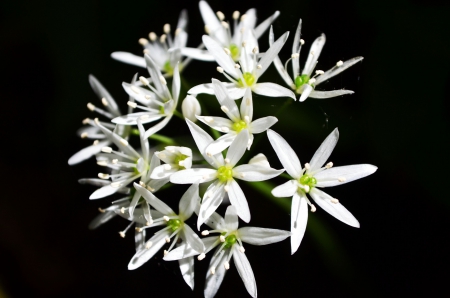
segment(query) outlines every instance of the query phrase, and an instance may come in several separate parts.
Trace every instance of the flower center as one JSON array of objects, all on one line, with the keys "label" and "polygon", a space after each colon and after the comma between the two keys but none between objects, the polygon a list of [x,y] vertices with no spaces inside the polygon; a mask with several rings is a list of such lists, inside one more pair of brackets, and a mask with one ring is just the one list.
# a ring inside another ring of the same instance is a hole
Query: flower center
[{"label": "flower center", "polygon": [[234,244],[237,242],[237,237],[233,234],[230,235],[225,238],[225,243],[224,248],[229,248]]},{"label": "flower center", "polygon": [[306,185],[309,186],[309,189],[313,188],[317,183],[317,179],[312,176],[305,174],[299,180],[299,181],[302,185]]},{"label": "flower center", "polygon": [[[243,76],[246,86],[252,86],[255,82],[255,77],[252,73],[248,72],[244,72],[243,75]],[[240,87],[244,87],[244,85],[241,79],[238,79],[238,84]]]},{"label": "flower center", "polygon": [[228,166],[225,165],[218,168],[217,173],[217,177],[222,183],[226,182],[231,179],[232,179],[233,175],[232,167]]},{"label": "flower center", "polygon": [[180,166],[178,167],[181,169],[185,169],[185,167],[180,165],[180,161],[181,161],[185,160],[188,156],[182,154],[178,154],[174,159],[174,163]]},{"label": "flower center", "polygon": [[239,133],[242,130],[246,128],[247,128],[247,123],[245,121],[241,120],[238,121],[233,123],[232,125],[232,129],[237,132]]},{"label": "flower center", "polygon": [[159,110],[160,114],[165,115],[165,110],[163,105],[161,106],[160,106]]},{"label": "flower center", "polygon": [[164,65],[163,66],[163,71],[170,74],[173,73],[173,69],[170,63],[170,61],[166,61]]},{"label": "flower center", "polygon": [[177,219],[171,219],[167,222],[167,226],[171,228],[170,229],[174,232],[180,228],[182,226],[183,222],[181,220]]},{"label": "flower center", "polygon": [[237,45],[233,44],[231,44],[229,48],[231,55],[231,56],[234,61],[238,61],[239,59],[239,49]]},{"label": "flower center", "polygon": [[308,75],[304,74],[302,75],[300,75],[295,78],[295,85],[298,91],[298,89],[303,85],[308,83],[310,78]]}]

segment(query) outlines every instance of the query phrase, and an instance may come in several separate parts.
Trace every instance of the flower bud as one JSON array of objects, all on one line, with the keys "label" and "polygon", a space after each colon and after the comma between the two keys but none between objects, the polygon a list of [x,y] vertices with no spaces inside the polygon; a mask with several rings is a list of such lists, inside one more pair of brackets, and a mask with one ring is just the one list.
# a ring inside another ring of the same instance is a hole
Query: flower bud
[{"label": "flower bud", "polygon": [[201,109],[200,105],[198,101],[195,97],[188,95],[184,100],[182,103],[182,112],[184,117],[192,121],[193,122],[197,121],[197,119],[194,115],[201,115]]}]

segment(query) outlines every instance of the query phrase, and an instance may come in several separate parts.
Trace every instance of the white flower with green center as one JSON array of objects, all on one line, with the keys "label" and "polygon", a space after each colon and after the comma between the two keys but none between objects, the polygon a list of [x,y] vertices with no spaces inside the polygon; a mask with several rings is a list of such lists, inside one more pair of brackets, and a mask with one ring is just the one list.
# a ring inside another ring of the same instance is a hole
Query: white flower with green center
[{"label": "white flower with green center", "polygon": [[[308,97],[321,99],[334,97],[354,93],[352,90],[343,90],[321,91],[315,90],[315,87],[340,73],[363,59],[363,57],[356,57],[344,62],[338,61],[334,67],[325,72],[321,70],[316,70],[314,74],[313,73],[326,39],[324,34],[323,34],[315,40],[311,46],[307,60],[303,68],[300,73],[300,63],[299,61],[301,48],[304,42],[301,38],[300,40],[302,22],[300,18],[294,39],[291,58],[283,65],[278,56],[274,60],[274,65],[286,83],[288,85],[298,94],[300,94],[299,101],[305,101]],[[289,61],[292,61],[292,67],[293,77],[291,78],[286,68]],[[269,37],[269,43],[271,46],[274,42],[274,35],[271,27]]]},{"label": "white flower with green center", "polygon": [[166,163],[159,166],[154,169],[151,174],[150,179],[161,179],[168,178],[174,173],[181,170],[190,169],[192,165],[192,150],[186,147],[172,146],[168,146],[162,151],[154,153],[159,159]]},{"label": "white flower with green center", "polygon": [[253,134],[263,133],[279,120],[276,117],[268,116],[253,121],[253,109],[252,94],[250,89],[247,90],[241,103],[239,110],[235,102],[229,98],[228,92],[224,85],[220,81],[213,79],[212,84],[215,94],[223,112],[230,118],[228,119],[222,117],[200,116],[196,117],[202,122],[216,130],[226,133],[226,134],[211,143],[206,149],[206,153],[209,155],[213,155],[218,153],[229,147],[238,134],[245,129],[249,132],[249,139],[248,148],[249,150],[254,138]]},{"label": "white flower with green center", "polygon": [[200,254],[196,251],[186,245],[182,245],[172,251],[163,258],[167,261],[172,260],[177,260],[199,255],[198,259],[202,260],[208,252],[217,247],[211,260],[206,278],[204,293],[205,297],[214,297],[220,286],[227,271],[230,267],[230,260],[232,258],[248,292],[253,297],[257,297],[257,292],[256,283],[251,266],[246,256],[243,243],[255,245],[265,245],[281,241],[290,236],[290,232],[281,230],[252,227],[245,227],[238,229],[238,218],[235,206],[228,206],[224,219],[215,212],[205,223],[213,230],[204,230],[201,235],[218,234],[217,236],[209,237],[202,239],[205,246],[205,251]]},{"label": "white flower with green center", "polygon": [[[225,21],[225,15],[219,11],[215,14],[206,1],[199,1],[199,7],[205,26],[206,33],[223,47],[229,50],[234,61],[239,61],[242,52],[243,30],[254,31],[256,39],[259,39],[260,37],[276,19],[279,15],[279,11],[277,11],[270,17],[264,21],[255,28],[257,19],[256,15],[256,11],[254,8],[250,9],[241,16],[239,12],[235,11],[232,16],[233,20],[233,32],[232,34],[229,22]],[[201,49],[183,48],[182,50],[182,54],[198,60],[210,61],[214,61],[213,55]]]},{"label": "white flower with green center", "polygon": [[246,198],[235,178],[247,181],[260,181],[267,180],[279,175],[284,170],[278,170],[263,166],[259,164],[247,164],[236,166],[236,165],[245,152],[249,139],[249,135],[246,129],[241,131],[230,145],[225,160],[221,153],[209,156],[205,151],[206,148],[213,140],[211,136],[198,126],[189,120],[186,120],[193,137],[200,152],[204,158],[213,168],[195,168],[178,171],[170,176],[170,182],[177,184],[203,183],[213,181],[206,190],[200,208],[197,224],[198,228],[211,216],[221,203],[227,192],[231,204],[236,207],[239,217],[246,222],[250,221],[250,212]]},{"label": "white flower with green center", "polygon": [[[140,38],[139,43],[144,47],[144,54],[148,54],[153,59],[160,70],[164,73],[164,77],[171,77],[174,73],[175,68],[179,61],[179,66],[180,72],[190,62],[190,58],[182,60],[182,49],[186,48],[188,36],[186,29],[188,21],[187,10],[182,10],[180,14],[176,29],[173,37],[171,33],[171,27],[169,24],[165,24],[163,28],[164,33],[158,37],[153,31],[149,35],[149,39],[144,38]],[[112,58],[122,62],[144,68],[146,67],[146,62],[143,56],[139,56],[126,52],[113,52],[111,55]]]},{"label": "white flower with green center", "polygon": [[[175,67],[172,85],[172,95],[167,86],[167,83],[157,66],[150,56],[146,54],[145,57],[150,75],[154,86],[152,86],[146,78],[140,77],[141,82],[150,89],[134,86],[123,82],[123,87],[128,94],[136,100],[135,102],[128,102],[129,106],[143,110],[143,112],[132,113],[112,119],[112,122],[121,125],[137,125],[137,118],[144,124],[164,118],[165,119],[149,129],[145,133],[145,139],[162,129],[171,119],[176,109],[179,97],[181,84],[178,66]],[[142,104],[138,106],[137,102]]]},{"label": "white flower with green center", "polygon": [[[219,66],[217,70],[221,73],[231,82],[224,84],[228,90],[230,98],[235,100],[243,97],[247,89],[251,89],[254,93],[270,97],[290,97],[296,99],[295,95],[291,90],[274,83],[258,83],[259,78],[265,72],[279,52],[287,39],[289,32],[287,32],[282,36],[263,54],[258,55],[258,43],[252,30],[244,30],[243,34],[244,38],[242,51],[238,64],[234,61],[228,48],[224,48],[221,44],[209,36],[203,35],[203,42],[208,50],[214,57]],[[197,94],[204,93],[214,95],[214,90],[211,84],[202,84],[192,88],[187,92],[190,94]]]},{"label": "white flower with green center", "polygon": [[317,208],[308,200],[307,193],[323,209],[339,220],[351,226],[359,228],[359,223],[353,215],[333,197],[318,189],[318,188],[335,186],[343,184],[368,176],[376,171],[378,167],[368,164],[364,164],[336,167],[332,168],[333,164],[332,162],[327,163],[325,167],[321,166],[326,162],[334,148],[338,140],[339,134],[337,127],[324,141],[315,153],[310,162],[305,164],[303,169],[297,156],[286,140],[277,133],[271,130],[267,132],[269,140],[277,155],[281,163],[287,172],[293,179],[273,189],[272,194],[276,197],[292,197],[291,216],[291,248],[292,254],[296,252],[302,240],[306,227],[308,215],[308,204],[311,208],[311,212],[315,212]]},{"label": "white flower with green center", "polygon": [[[198,188],[198,184],[193,184],[185,193],[180,200],[179,205],[179,213],[177,214],[168,206],[156,197],[150,191],[136,183],[134,185],[138,193],[154,208],[164,216],[154,220],[152,224],[138,229],[140,231],[157,226],[166,226],[162,229],[153,235],[132,258],[128,266],[128,270],[133,270],[141,266],[151,258],[167,243],[171,243],[169,248],[163,252],[165,255],[170,252],[179,239],[183,240],[182,244],[186,244],[192,249],[199,253],[203,252],[205,248],[201,240],[189,226],[184,222],[191,217],[199,201]],[[193,289],[194,282],[193,257],[180,261],[180,268],[184,278],[188,285]]]}]

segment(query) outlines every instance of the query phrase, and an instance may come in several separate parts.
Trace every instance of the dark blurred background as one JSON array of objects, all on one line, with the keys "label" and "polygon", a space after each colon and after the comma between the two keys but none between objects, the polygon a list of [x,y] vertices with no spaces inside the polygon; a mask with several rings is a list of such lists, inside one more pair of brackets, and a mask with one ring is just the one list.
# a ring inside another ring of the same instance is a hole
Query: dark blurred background
[{"label": "dark blurred background", "polygon": [[[318,88],[322,90],[345,88],[357,91],[354,95],[331,99],[291,103],[273,129],[282,134],[296,150],[302,162],[306,162],[334,127],[339,127],[341,138],[331,158],[335,165],[369,163],[380,167],[374,175],[327,191],[341,201],[361,223],[361,229],[354,229],[338,221],[319,208],[315,214],[309,213],[309,223],[305,237],[297,253],[291,257],[289,241],[262,247],[247,246],[247,254],[255,274],[260,297],[340,297],[429,295],[447,296],[449,254],[448,235],[450,204],[446,172],[449,166],[447,145],[450,105],[450,81],[449,2],[436,0],[422,1],[316,1],[295,1],[252,2],[208,1],[214,10],[221,10],[230,19],[232,12],[256,7],[261,21],[277,10],[282,13],[273,26],[277,37],[289,29],[291,36],[280,55],[283,61],[289,56],[292,39],[299,18],[303,19],[304,58],[312,41],[323,32],[328,38],[316,69],[328,70],[338,61],[362,55],[365,60]],[[169,296],[201,297],[208,261],[196,263],[196,287],[193,293],[185,284],[175,262],[163,262],[160,254],[136,271],[127,271],[127,265],[134,252],[134,242],[130,233],[124,240],[116,233],[125,228],[128,222],[118,218],[94,231],[87,230],[88,223],[98,214],[97,208],[108,206],[110,199],[91,201],[87,199],[94,188],[76,183],[79,178],[95,177],[99,169],[92,160],[70,168],[67,164],[68,157],[91,142],[77,138],[75,133],[84,118],[94,116],[86,108],[87,102],[99,103],[88,82],[88,74],[94,74],[124,108],[127,97],[121,86],[121,81],[130,81],[134,73],[145,74],[146,70],[112,61],[109,53],[120,50],[139,54],[143,50],[136,40],[152,31],[161,34],[163,24],[170,23],[174,29],[180,9],[187,8],[189,13],[189,45],[194,47],[200,44],[203,27],[197,1],[137,1],[129,2],[94,0],[66,1],[22,1],[0,2],[0,36],[2,127],[0,234],[0,297],[134,297]],[[251,225],[289,230],[289,213],[275,205],[249,187],[243,185],[252,213]],[[242,282],[233,264],[216,297],[248,297]],[[182,75],[192,86],[211,76],[223,79],[215,70],[215,64],[193,62]],[[256,115],[272,114],[285,100],[255,97]],[[174,118],[176,124],[162,132],[170,135],[182,135],[188,132],[183,123]],[[281,166],[266,139],[260,146],[274,167]],[[280,80],[272,66],[261,80]],[[214,100],[207,96],[200,97],[211,110],[217,109]],[[267,49],[267,32],[260,40],[260,49]],[[177,197],[167,200],[176,209]]]}]

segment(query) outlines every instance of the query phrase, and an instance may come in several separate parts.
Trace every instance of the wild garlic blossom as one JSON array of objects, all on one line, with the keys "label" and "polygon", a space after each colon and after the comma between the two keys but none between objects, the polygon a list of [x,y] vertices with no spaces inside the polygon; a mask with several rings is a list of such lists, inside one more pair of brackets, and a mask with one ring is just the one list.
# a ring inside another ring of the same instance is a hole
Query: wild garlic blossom
[{"label": "wild garlic blossom", "polygon": [[253,134],[256,134],[264,132],[278,121],[277,117],[270,116],[264,117],[253,121],[253,107],[252,94],[250,89],[247,89],[241,102],[240,111],[235,102],[229,98],[227,89],[220,81],[213,79],[212,82],[212,87],[223,112],[230,118],[228,119],[222,117],[204,116],[198,116],[197,118],[204,123],[214,129],[226,134],[211,143],[206,149],[206,153],[209,155],[213,155],[218,153],[229,147],[238,134],[244,129],[248,130],[249,136],[248,149],[249,151],[254,138]]},{"label": "wild garlic blossom", "polygon": [[[243,31],[254,31],[256,39],[259,39],[260,37],[276,19],[279,15],[279,11],[276,11],[272,16],[268,18],[255,28],[257,19],[256,14],[256,9],[252,8],[247,11],[241,16],[239,11],[235,11],[232,16],[233,20],[233,34],[231,31],[231,26],[229,22],[225,20],[225,15],[220,11],[214,12],[206,1],[200,1],[199,6],[200,12],[205,25],[205,32],[222,46],[230,51],[232,59],[237,62],[240,58],[242,53]],[[182,50],[182,54],[198,60],[210,61],[214,61],[214,57],[209,53],[201,49],[183,48]]]},{"label": "wild garlic blossom", "polygon": [[[354,92],[350,90],[343,90],[321,91],[315,90],[315,87],[340,73],[363,59],[363,57],[356,57],[344,62],[338,61],[334,67],[325,72],[321,70],[316,70],[313,76],[313,73],[326,40],[324,33],[316,39],[311,46],[307,60],[300,74],[300,63],[299,61],[301,48],[304,43],[303,39],[301,39],[301,32],[302,20],[300,19],[294,38],[292,49],[292,57],[286,62],[284,67],[277,55],[274,60],[274,64],[279,73],[286,83],[289,86],[298,94],[300,94],[299,101],[304,101],[309,97],[318,99],[335,97],[347,94],[353,94]],[[292,69],[293,77],[291,78],[287,70],[287,65],[290,60],[292,63]],[[273,30],[271,27],[269,37],[269,43],[271,46],[274,42],[274,37]]]},{"label": "wild garlic blossom", "polygon": [[291,248],[292,254],[296,252],[303,237],[306,227],[308,215],[308,204],[312,212],[316,212],[316,208],[310,201],[307,196],[308,193],[312,198],[320,207],[339,220],[351,226],[359,228],[359,223],[353,215],[335,198],[320,190],[319,188],[335,186],[343,184],[368,176],[376,171],[378,167],[368,164],[364,164],[336,167],[332,168],[334,163],[330,162],[323,167],[322,166],[328,159],[338,140],[339,134],[337,127],[331,133],[324,141],[315,153],[310,162],[305,164],[303,169],[296,154],[286,141],[277,133],[271,130],[267,132],[269,140],[281,163],[287,172],[293,179],[273,189],[272,194],[276,197],[292,197],[291,216]]},{"label": "wild garlic blossom", "polygon": [[[132,258],[128,266],[129,270],[137,269],[151,258],[167,243],[171,243],[169,248],[164,251],[164,255],[170,252],[179,239],[183,241],[182,243],[187,245],[194,250],[200,253],[205,250],[204,244],[191,228],[185,223],[193,214],[200,198],[198,194],[198,184],[192,184],[179,201],[179,213],[177,214],[167,205],[145,188],[135,182],[134,186],[137,192],[153,207],[163,216],[154,220],[151,224],[138,229],[138,232],[142,230],[158,226],[166,226],[156,233],[144,245]],[[190,259],[180,262],[180,268],[183,274],[185,280],[192,289],[194,285],[194,280],[193,261],[192,257]]]},{"label": "wild garlic blossom", "polygon": [[[145,77],[140,77],[141,82],[151,90],[145,88],[123,83],[123,87],[128,94],[136,100],[135,102],[128,102],[129,107],[142,109],[145,112],[132,113],[114,118],[111,122],[122,125],[136,125],[138,119],[144,124],[164,118],[161,122],[145,131],[144,139],[161,130],[170,120],[177,107],[181,86],[178,66],[175,66],[172,84],[172,94],[168,89],[166,80],[162,75],[159,69],[150,56],[146,54],[145,56],[147,67],[152,79],[152,85]],[[136,102],[143,104],[139,106]]]},{"label": "wild garlic blossom", "polygon": [[[149,32],[149,39],[143,38],[139,38],[139,44],[143,46],[144,50],[143,53],[149,55],[153,60],[160,70],[164,73],[164,77],[171,77],[178,63],[180,72],[190,62],[190,58],[183,60],[182,57],[182,50],[187,46],[188,34],[186,30],[188,22],[187,10],[182,10],[179,16],[178,22],[173,36],[172,37],[170,24],[165,24],[163,28],[163,34],[159,37],[153,32]],[[118,51],[111,54],[111,57],[116,60],[129,64],[144,68],[147,66],[144,56],[138,56],[131,53]]]},{"label": "wild garlic blossom", "polygon": [[198,229],[218,207],[227,193],[231,204],[235,206],[239,216],[244,222],[249,222],[251,217],[249,207],[244,193],[234,178],[246,181],[260,181],[267,180],[279,175],[284,170],[278,170],[257,165],[247,164],[236,166],[239,161],[245,152],[249,138],[247,129],[241,131],[232,142],[224,160],[221,152],[215,155],[208,155],[205,151],[206,147],[214,140],[203,129],[188,120],[186,120],[193,137],[200,152],[212,168],[195,168],[178,171],[170,176],[170,182],[177,184],[187,184],[212,182],[207,189],[203,197],[198,217],[197,225]]},{"label": "wild garlic blossom", "polygon": [[[267,69],[278,54],[281,49],[288,38],[289,32],[284,33],[264,54],[257,55],[259,52],[258,43],[253,31],[248,30],[244,30],[241,55],[238,64],[234,61],[231,55],[231,51],[209,36],[203,35],[203,42],[208,50],[214,57],[219,66],[216,70],[222,74],[231,82],[225,84],[228,90],[230,98],[234,100],[243,97],[247,89],[251,89],[254,93],[270,97],[290,97],[296,99],[295,94],[290,90],[275,83],[267,82],[258,84],[258,80]],[[192,88],[187,92],[190,94],[197,94],[204,93],[213,95],[214,91],[211,84],[202,84]]]},{"label": "wild garlic blossom", "polygon": [[155,152],[155,154],[159,159],[165,163],[155,168],[152,172],[150,178],[155,179],[168,179],[174,173],[181,170],[190,169],[192,165],[192,151],[189,147],[171,146],[166,146],[164,151]]},{"label": "wild garlic blossom", "polygon": [[261,246],[281,241],[290,236],[290,232],[281,230],[252,227],[245,227],[238,229],[239,225],[237,211],[234,206],[228,206],[224,219],[215,212],[206,223],[212,230],[203,230],[202,235],[218,234],[218,235],[202,239],[205,246],[205,251],[200,254],[187,245],[183,245],[173,250],[163,258],[167,261],[183,259],[198,255],[198,260],[203,260],[208,252],[217,247],[211,259],[206,278],[204,293],[205,297],[214,297],[220,286],[227,271],[230,267],[230,260],[233,258],[234,263],[240,275],[249,294],[253,297],[257,297],[257,291],[255,278],[251,267],[246,255],[243,243]]}]

